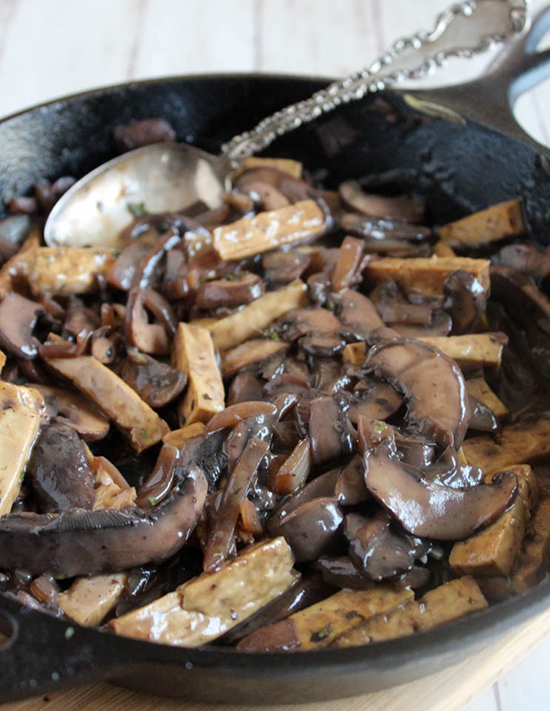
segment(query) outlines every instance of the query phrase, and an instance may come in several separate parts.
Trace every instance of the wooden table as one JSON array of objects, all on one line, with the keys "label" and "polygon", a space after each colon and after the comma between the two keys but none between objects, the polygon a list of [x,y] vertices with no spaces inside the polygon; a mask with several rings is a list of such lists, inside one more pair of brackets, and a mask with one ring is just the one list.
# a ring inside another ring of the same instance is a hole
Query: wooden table
[{"label": "wooden table", "polygon": [[[398,37],[432,24],[433,17],[450,4],[449,0],[225,0],[0,0],[0,116],[55,97],[102,85],[163,75],[208,72],[255,71],[329,75],[343,75],[363,66]],[[460,668],[440,674],[428,687],[424,683],[400,688],[389,693],[338,704],[316,705],[316,709],[429,709],[460,709],[546,635],[546,625],[539,625],[511,638],[505,648],[494,650]],[[550,639],[546,641],[468,707],[468,711],[545,711],[549,708]],[[93,687],[91,691],[57,695],[46,706],[50,709],[116,709],[127,706],[135,709],[180,707],[176,704],[158,702],[104,687]],[[550,84],[521,99],[517,112],[524,127],[539,140],[550,146]],[[487,62],[487,57],[468,62],[457,61],[430,84],[463,80],[477,74]],[[16,705],[13,709],[41,709],[45,703],[39,700]],[[548,0],[532,0],[534,11],[548,4]]]}]

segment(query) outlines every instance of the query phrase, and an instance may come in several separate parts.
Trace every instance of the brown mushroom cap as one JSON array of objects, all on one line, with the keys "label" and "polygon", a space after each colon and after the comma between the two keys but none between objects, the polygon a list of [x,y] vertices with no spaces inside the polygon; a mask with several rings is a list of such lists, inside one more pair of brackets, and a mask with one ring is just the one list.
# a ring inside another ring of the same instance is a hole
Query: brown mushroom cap
[{"label": "brown mushroom cap", "polygon": [[86,399],[63,388],[33,383],[32,387],[40,392],[45,400],[46,412],[50,419],[55,420],[72,428],[86,441],[94,441],[99,440],[106,436],[109,430],[109,421],[89,404]]},{"label": "brown mushroom cap", "polygon": [[164,407],[178,397],[183,390],[187,382],[187,375],[183,372],[142,353],[129,349],[126,359],[121,367],[121,377],[130,387],[134,389],[147,404],[154,408]]},{"label": "brown mushroom cap", "polygon": [[433,437],[436,443],[446,446],[453,443],[458,449],[463,440],[470,421],[470,413],[469,400],[463,375],[456,363],[436,348],[418,341],[400,338],[385,340],[370,350],[366,360],[366,366],[373,369],[378,376],[386,379],[405,394],[408,406],[408,421],[419,433]]},{"label": "brown mushroom cap", "polygon": [[418,537],[452,541],[464,540],[481,528],[490,524],[513,502],[517,492],[517,478],[513,473],[505,472],[495,477],[492,484],[480,484],[471,488],[455,488],[431,482],[407,469],[395,455],[395,445],[390,427],[384,424],[378,433],[372,423],[362,418],[359,429],[359,443],[364,455],[366,484],[369,491],[399,522],[405,530]]},{"label": "brown mushroom cap", "polygon": [[38,353],[38,341],[33,337],[32,333],[37,321],[39,314],[44,312],[43,306],[14,292],[9,292],[0,304],[0,342],[6,349],[19,358],[26,359],[31,359],[36,357]]}]

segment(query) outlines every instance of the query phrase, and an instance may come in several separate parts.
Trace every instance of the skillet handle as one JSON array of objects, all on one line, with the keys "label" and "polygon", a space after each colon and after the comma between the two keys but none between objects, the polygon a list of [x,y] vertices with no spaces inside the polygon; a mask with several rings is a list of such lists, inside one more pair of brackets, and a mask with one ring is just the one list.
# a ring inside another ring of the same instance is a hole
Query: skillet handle
[{"label": "skillet handle", "polygon": [[25,607],[10,599],[0,599],[0,631],[8,637],[9,641],[0,647],[0,704],[61,689],[65,687],[105,680],[124,666],[117,663],[112,637],[107,634],[101,636],[92,630],[69,624],[40,612]]},{"label": "skillet handle", "polygon": [[542,145],[525,132],[516,120],[513,109],[518,98],[550,76],[550,49],[540,51],[536,48],[550,29],[550,5],[541,11],[534,19],[529,30],[520,36],[510,40],[499,53],[482,76],[472,81],[451,86],[410,92],[415,98],[442,105],[465,117],[478,121],[529,143],[540,150],[547,152],[549,148]]}]

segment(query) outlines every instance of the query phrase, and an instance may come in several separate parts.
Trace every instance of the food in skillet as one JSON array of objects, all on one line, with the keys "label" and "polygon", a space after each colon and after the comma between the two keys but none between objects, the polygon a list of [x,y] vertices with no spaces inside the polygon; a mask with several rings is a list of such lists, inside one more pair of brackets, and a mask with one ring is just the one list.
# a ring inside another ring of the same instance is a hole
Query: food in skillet
[{"label": "food in skillet", "polygon": [[[118,249],[44,247],[41,232],[44,217],[72,179],[37,183],[34,196],[15,198],[0,226],[0,343],[2,351],[0,434],[0,592],[24,604],[129,637],[183,646],[217,643],[248,651],[309,650],[371,643],[429,629],[531,588],[546,575],[550,546],[550,405],[545,380],[550,350],[550,303],[543,290],[550,271],[549,254],[525,241],[519,200],[503,203],[443,227],[433,226],[419,196],[401,194],[383,179],[384,195],[349,180],[330,192],[315,186],[293,160],[252,159],[231,177],[233,187],[217,210],[198,204],[180,214],[148,215],[146,205],[127,205],[135,220],[120,236]],[[149,141],[150,123],[117,128],[117,141],[127,149]]]}]

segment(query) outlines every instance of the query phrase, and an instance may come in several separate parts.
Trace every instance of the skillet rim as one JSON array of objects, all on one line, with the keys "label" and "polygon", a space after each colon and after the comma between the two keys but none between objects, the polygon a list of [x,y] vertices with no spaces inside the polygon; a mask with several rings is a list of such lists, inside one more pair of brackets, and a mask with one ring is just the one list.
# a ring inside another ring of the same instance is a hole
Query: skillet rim
[{"label": "skillet rim", "polygon": [[[111,635],[96,628],[83,627],[72,621],[65,621],[36,610],[31,610],[16,602],[0,598],[0,617],[14,617],[17,623],[32,624],[33,620],[46,626],[52,625],[58,630],[76,627],[97,642],[107,639],[125,648],[137,650],[135,655],[124,662],[109,662],[115,668],[110,676],[108,665],[102,677],[124,680],[124,668],[139,662],[141,656],[144,663],[166,662],[183,667],[190,662],[198,667],[217,667],[236,676],[246,676],[251,669],[263,676],[275,669],[286,676],[301,676],[311,671],[329,670],[341,674],[360,671],[370,662],[372,671],[382,667],[386,669],[390,660],[396,665],[395,674],[402,668],[419,666],[419,662],[428,662],[435,657],[444,658],[445,652],[452,652],[458,658],[444,663],[443,668],[454,664],[473,647],[485,648],[493,641],[550,607],[550,575],[545,579],[528,591],[442,626],[401,638],[358,647],[325,649],[298,653],[280,652],[242,652],[230,647],[192,648],[178,647]],[[320,90],[334,78],[308,75],[260,72],[210,72],[186,75],[172,75],[117,83],[65,95],[24,108],[0,118],[0,125],[45,109],[55,109],[72,103],[122,90],[180,82],[196,84],[212,81],[235,80],[270,80],[295,84],[306,82],[317,84]],[[492,131],[537,153],[537,149],[514,136],[477,121],[465,118],[466,124]],[[381,95],[398,96],[417,93],[417,89],[380,91]],[[12,643],[0,648],[0,657],[17,644],[17,633]],[[456,643],[462,644],[462,656],[457,654]],[[67,647],[67,656],[76,650]],[[421,672],[418,677],[432,672]]]}]

